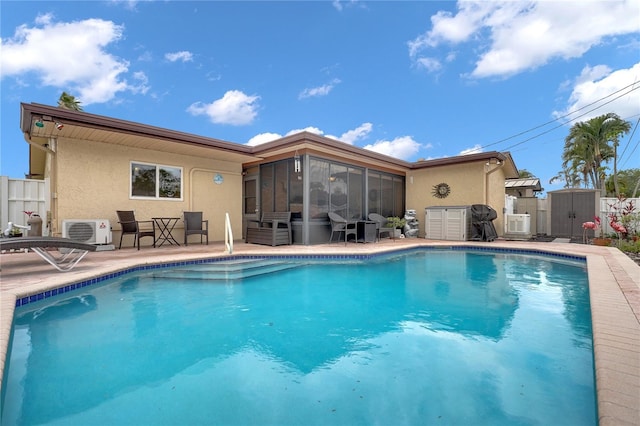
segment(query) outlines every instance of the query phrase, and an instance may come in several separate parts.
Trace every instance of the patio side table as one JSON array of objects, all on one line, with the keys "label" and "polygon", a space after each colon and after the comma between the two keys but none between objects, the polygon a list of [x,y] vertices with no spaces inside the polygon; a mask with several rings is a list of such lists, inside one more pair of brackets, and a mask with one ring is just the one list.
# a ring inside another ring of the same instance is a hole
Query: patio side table
[{"label": "patio side table", "polygon": [[173,230],[180,218],[172,217],[155,217],[151,219],[153,219],[159,229],[160,233],[156,241],[157,247],[162,246],[165,242],[171,245],[180,245],[175,239],[172,234]]},{"label": "patio side table", "polygon": [[357,242],[369,243],[370,242],[375,242],[377,237],[377,223],[374,221],[361,220],[357,222]]}]

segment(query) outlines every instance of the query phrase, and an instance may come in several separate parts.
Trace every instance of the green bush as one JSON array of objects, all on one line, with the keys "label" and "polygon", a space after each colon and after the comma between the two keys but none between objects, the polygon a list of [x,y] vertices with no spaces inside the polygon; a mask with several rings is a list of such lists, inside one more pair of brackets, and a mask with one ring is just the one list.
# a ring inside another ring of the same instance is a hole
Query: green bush
[{"label": "green bush", "polygon": [[623,240],[618,241],[617,247],[622,251],[625,252],[636,253],[640,253],[640,239],[639,239],[635,241],[631,240],[627,241]]}]

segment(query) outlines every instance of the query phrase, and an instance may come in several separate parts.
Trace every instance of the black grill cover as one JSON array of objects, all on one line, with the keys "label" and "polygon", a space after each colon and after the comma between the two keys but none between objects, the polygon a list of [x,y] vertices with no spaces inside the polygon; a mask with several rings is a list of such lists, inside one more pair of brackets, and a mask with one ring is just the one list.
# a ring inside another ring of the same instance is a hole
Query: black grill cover
[{"label": "black grill cover", "polygon": [[492,221],[497,218],[497,213],[494,209],[487,205],[479,204],[471,205],[472,227],[472,231],[471,240],[478,241],[494,241],[497,237],[497,233]]}]

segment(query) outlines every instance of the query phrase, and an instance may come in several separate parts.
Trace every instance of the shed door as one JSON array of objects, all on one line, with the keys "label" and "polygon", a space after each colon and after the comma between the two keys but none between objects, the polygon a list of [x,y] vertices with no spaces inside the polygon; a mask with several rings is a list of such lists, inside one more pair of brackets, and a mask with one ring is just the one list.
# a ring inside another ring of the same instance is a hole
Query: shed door
[{"label": "shed door", "polygon": [[458,241],[462,241],[466,240],[465,229],[466,231],[466,209],[447,209],[446,212],[445,235],[446,240]]},{"label": "shed door", "polygon": [[595,210],[595,200],[596,192],[577,192],[573,194],[573,219],[571,233],[571,237],[578,237],[583,235],[582,223],[594,220]]},{"label": "shed door", "polygon": [[437,239],[439,240],[444,239],[444,227],[445,209],[426,209],[425,222],[425,237],[429,239]]},{"label": "shed door", "polygon": [[551,197],[551,204],[550,208],[551,212],[551,235],[561,237],[569,237],[571,236],[573,208],[573,193],[568,192],[564,193],[553,193]]},{"label": "shed door", "polygon": [[595,205],[596,201],[596,191],[589,191],[587,192],[576,192],[554,193],[551,198],[551,235],[561,237],[566,237],[570,238],[583,236],[582,223],[593,220],[596,209]]}]

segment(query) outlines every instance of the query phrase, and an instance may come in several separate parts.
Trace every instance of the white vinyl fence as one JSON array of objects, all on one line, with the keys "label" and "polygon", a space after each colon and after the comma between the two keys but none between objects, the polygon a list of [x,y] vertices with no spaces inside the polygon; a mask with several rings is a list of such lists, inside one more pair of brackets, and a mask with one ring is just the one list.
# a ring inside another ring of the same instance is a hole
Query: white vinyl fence
[{"label": "white vinyl fence", "polygon": [[639,231],[640,223],[638,223],[638,219],[640,219],[640,198],[629,198],[621,201],[616,198],[600,198],[600,217],[603,231],[605,235],[615,233],[609,224],[610,222],[609,215],[612,213],[617,213],[619,220],[622,216],[621,212],[626,209],[629,210],[636,215],[637,220],[631,225],[636,227],[629,230],[630,232]]},{"label": "white vinyl fence", "polygon": [[23,212],[30,211],[37,213],[43,219],[43,235],[48,235],[48,229],[46,229],[46,215],[48,208],[47,204],[46,189],[46,180],[22,179],[9,178],[5,176],[0,176],[0,230],[6,229],[8,222],[20,225],[27,226],[28,215]]}]

